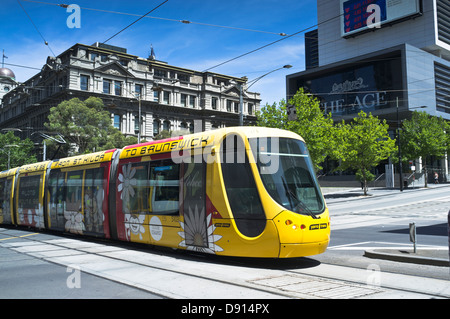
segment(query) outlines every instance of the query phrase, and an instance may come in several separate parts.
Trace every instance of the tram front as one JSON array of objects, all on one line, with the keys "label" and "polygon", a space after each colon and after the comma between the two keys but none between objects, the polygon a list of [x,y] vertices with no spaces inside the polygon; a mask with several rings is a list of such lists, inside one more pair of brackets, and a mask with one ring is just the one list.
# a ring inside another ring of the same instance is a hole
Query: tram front
[{"label": "tram front", "polygon": [[260,190],[261,200],[267,219],[272,219],[278,231],[280,246],[279,258],[308,256],[323,253],[328,245],[330,236],[329,213],[315,175],[312,162],[305,143],[299,136],[290,132],[282,131],[282,134],[275,134],[270,137],[250,137],[248,141],[257,167],[258,173],[255,179],[257,186]]}]

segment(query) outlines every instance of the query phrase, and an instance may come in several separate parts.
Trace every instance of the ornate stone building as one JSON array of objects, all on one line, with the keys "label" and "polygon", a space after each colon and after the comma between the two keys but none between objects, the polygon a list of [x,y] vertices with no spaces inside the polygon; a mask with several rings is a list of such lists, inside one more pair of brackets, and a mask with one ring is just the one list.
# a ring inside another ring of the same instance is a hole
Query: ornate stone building
[{"label": "ornate stone building", "polygon": [[17,86],[17,83],[15,79],[15,75],[12,70],[4,67],[0,68],[0,105],[2,105],[2,102],[3,96],[13,89]]},{"label": "ornate stone building", "polygon": [[40,72],[14,89],[5,94],[0,114],[0,129],[11,128],[25,130],[43,130],[50,108],[65,100],[77,97],[83,100],[91,96],[100,97],[110,112],[113,125],[126,135],[133,135],[149,141],[162,130],[174,131],[181,129],[194,130],[194,121],[197,130],[208,130],[229,126],[239,125],[240,95],[242,85],[244,125],[256,122],[255,112],[260,108],[260,94],[246,91],[246,77],[239,78],[208,72],[200,72],[175,66],[156,60],[153,52],[147,59],[129,54],[125,48],[96,43],[92,45],[76,44],[56,57],[48,57],[47,62]]}]

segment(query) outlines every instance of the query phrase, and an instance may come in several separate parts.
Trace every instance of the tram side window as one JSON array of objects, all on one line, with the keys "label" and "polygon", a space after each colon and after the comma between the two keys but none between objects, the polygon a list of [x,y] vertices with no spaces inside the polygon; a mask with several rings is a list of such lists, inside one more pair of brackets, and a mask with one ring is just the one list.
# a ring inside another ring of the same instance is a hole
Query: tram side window
[{"label": "tram side window", "polygon": [[39,209],[39,191],[41,175],[35,175],[33,176],[28,176],[20,178],[18,197],[18,209]]},{"label": "tram side window", "polygon": [[170,160],[165,160],[152,163],[150,170],[150,188],[149,199],[150,213],[155,214],[163,214],[167,215],[174,214],[178,214],[179,210],[179,165],[175,164]]},{"label": "tram side window", "polygon": [[83,171],[74,171],[67,174],[66,198],[66,211],[77,212],[81,212],[82,204],[82,185]]},{"label": "tram side window", "polygon": [[64,228],[65,223],[64,212],[64,206],[65,198],[64,194],[65,180],[65,174],[59,170],[52,170],[49,176],[49,187],[48,185],[49,202],[48,207],[50,215],[51,225],[52,228]]},{"label": "tram side window", "polygon": [[85,173],[84,192],[84,219],[86,230],[98,233],[103,233],[103,223],[104,219],[103,204],[105,196],[103,187],[104,183],[104,168],[87,169]]},{"label": "tram side window", "polygon": [[243,142],[239,136],[231,135],[226,138],[222,144],[223,149],[222,164],[222,173],[230,207],[239,230],[243,234],[247,236],[252,237],[259,235],[265,229],[266,220],[249,162]]},{"label": "tram side window", "polygon": [[[2,203],[6,202],[4,200],[5,180],[0,180],[0,202]],[[0,223],[4,222],[3,221],[3,216],[5,209],[3,204],[1,207],[0,205]]]},{"label": "tram side window", "polygon": [[2,179],[4,180],[0,180],[0,202],[2,203],[0,207],[0,223],[11,223],[11,211],[10,200],[11,192],[12,180],[10,179]]},{"label": "tram side window", "polygon": [[152,162],[123,164],[119,176],[119,192],[121,192],[123,213],[140,214],[177,214],[179,210],[178,204],[179,202],[179,165],[175,164],[170,160],[163,160]]},{"label": "tram side window", "polygon": [[124,213],[141,214],[147,213],[148,209],[148,194],[149,190],[148,179],[149,163],[129,163],[121,165],[121,172],[119,175],[119,192],[121,192],[122,208]]}]

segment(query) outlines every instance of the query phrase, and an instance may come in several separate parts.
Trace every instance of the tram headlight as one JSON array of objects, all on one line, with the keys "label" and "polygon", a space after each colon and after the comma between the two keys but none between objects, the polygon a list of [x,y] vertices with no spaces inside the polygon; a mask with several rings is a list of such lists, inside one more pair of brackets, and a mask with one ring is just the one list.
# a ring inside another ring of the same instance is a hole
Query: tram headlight
[{"label": "tram headlight", "polygon": [[288,219],[285,222],[286,225],[288,226],[293,225],[291,226],[293,230],[302,229],[302,230],[306,228],[307,227],[303,224],[300,225],[300,226],[296,224],[294,224],[292,220]]}]

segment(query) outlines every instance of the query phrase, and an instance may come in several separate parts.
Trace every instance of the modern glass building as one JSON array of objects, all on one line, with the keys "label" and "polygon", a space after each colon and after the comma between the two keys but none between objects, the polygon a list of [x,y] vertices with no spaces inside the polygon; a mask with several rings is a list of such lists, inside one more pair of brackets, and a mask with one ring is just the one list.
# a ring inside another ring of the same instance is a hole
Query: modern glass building
[{"label": "modern glass building", "polygon": [[[305,41],[306,71],[288,75],[286,79],[287,98],[292,97],[300,87],[313,94],[319,99],[324,112],[331,113],[335,121],[352,119],[361,110],[387,120],[394,132],[401,120],[411,116],[412,112],[419,109],[435,116],[440,116],[450,121],[450,1],[443,0],[317,0],[318,20],[317,41],[311,41],[311,32]],[[448,174],[448,160],[433,162],[444,174]]]}]

